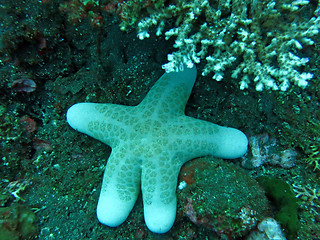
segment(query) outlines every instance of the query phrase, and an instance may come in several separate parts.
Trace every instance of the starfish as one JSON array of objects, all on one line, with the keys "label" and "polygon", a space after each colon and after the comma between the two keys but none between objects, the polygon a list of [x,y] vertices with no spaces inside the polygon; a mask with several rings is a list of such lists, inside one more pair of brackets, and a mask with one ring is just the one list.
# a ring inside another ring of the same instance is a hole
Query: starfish
[{"label": "starfish", "polygon": [[177,179],[181,166],[186,162],[194,158],[208,155],[212,155],[216,157],[229,159],[241,157],[247,150],[248,140],[244,133],[237,129],[220,126],[210,122],[189,117],[184,114],[185,107],[196,79],[197,72],[195,67],[185,69],[179,72],[165,73],[154,85],[139,105],[135,106],[128,106],[106,103],[79,103],[70,107],[67,113],[67,120],[70,126],[76,130],[97,139],[110,146],[112,150],[106,166],[97,208],[97,218],[103,224],[113,227],[120,225],[126,220],[136,201],[141,187],[144,210],[144,216],[147,227],[154,233],[164,233],[170,230],[175,220],[177,203],[176,196]]}]

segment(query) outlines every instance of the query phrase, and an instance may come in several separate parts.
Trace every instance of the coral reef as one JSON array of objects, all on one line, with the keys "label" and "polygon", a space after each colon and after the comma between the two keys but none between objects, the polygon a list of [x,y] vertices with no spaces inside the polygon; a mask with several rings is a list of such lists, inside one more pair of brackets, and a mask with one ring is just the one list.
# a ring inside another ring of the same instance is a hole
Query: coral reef
[{"label": "coral reef", "polygon": [[246,240],[286,240],[282,231],[281,232],[281,227],[274,218],[265,218],[258,226],[258,231],[255,231],[250,234]]},{"label": "coral reef", "polygon": [[276,165],[285,168],[292,168],[294,165],[297,156],[297,152],[293,149],[282,149],[277,142],[275,138],[270,138],[269,134],[261,134],[261,135],[249,137],[249,150],[247,154],[242,158],[242,166],[249,169],[261,166],[265,164]]},{"label": "coral reef", "polygon": [[298,209],[297,200],[294,194],[293,190],[290,185],[278,178],[274,177],[263,176],[258,178],[257,179],[259,183],[264,189],[269,200],[273,203],[276,208],[275,218],[279,224],[280,223],[283,228],[284,226],[286,236],[288,240],[293,240],[297,238],[297,234],[300,228],[300,225],[298,217]]},{"label": "coral reef", "polygon": [[39,234],[38,219],[36,215],[32,210],[25,206],[21,205],[13,205],[9,207],[0,207],[0,220],[1,224],[0,229],[0,235],[2,240],[9,240],[30,239],[35,239],[38,234]]},{"label": "coral reef", "polygon": [[308,186],[305,186],[293,184],[293,190],[296,194],[296,198],[302,199],[303,205],[307,206],[307,210],[308,208],[313,214],[318,215],[319,215],[320,205],[320,194],[317,188]]},{"label": "coral reef", "polygon": [[[264,1],[235,1],[225,0],[215,1],[201,0],[191,1],[179,0],[153,12],[138,23],[138,38],[143,39],[149,37],[149,30],[153,25],[157,25],[156,35],[161,35],[169,19],[175,19],[175,26],[164,33],[167,38],[176,37],[174,46],[178,50],[168,55],[169,62],[162,67],[168,72],[175,71],[182,67],[182,63],[190,67],[204,59],[208,61],[201,72],[205,76],[213,72],[213,79],[221,81],[227,72],[228,77],[239,79],[240,89],[248,88],[249,84],[254,84],[257,91],[268,89],[286,91],[292,83],[304,89],[314,74],[306,72],[300,72],[300,69],[308,63],[309,58],[300,53],[315,42],[311,39],[319,33],[320,17],[313,17],[313,12],[317,7],[310,1],[291,1],[285,0],[276,2],[272,0]],[[230,68],[231,72],[226,70]]]},{"label": "coral reef", "polygon": [[293,186],[293,190],[298,201],[299,207],[299,217],[304,221],[301,221],[301,231],[299,235],[300,239],[319,239],[320,235],[320,227],[319,223],[320,215],[319,213],[320,209],[320,196],[319,192],[318,183],[314,184],[310,183],[306,184],[307,183],[295,183],[291,186]]},{"label": "coral reef", "polygon": [[0,236],[1,240],[35,239],[39,233],[39,219],[36,215],[36,212],[40,210],[35,207],[31,207],[26,205],[20,202],[24,202],[24,201],[20,194],[25,191],[26,187],[30,185],[27,180],[17,181],[6,183],[4,179],[1,179],[0,184]]},{"label": "coral reef", "polygon": [[318,141],[314,141],[317,143],[314,143],[318,145],[312,145],[309,147],[308,152],[309,153],[307,158],[306,159],[307,164],[313,168],[313,171],[317,171],[316,170],[320,171],[320,155],[319,146],[316,146],[319,145]]},{"label": "coral reef", "polygon": [[[48,239],[108,239],[111,235],[118,239],[159,239],[145,225],[143,215],[143,204],[141,196],[124,224],[116,228],[105,227],[97,221],[95,212],[104,166],[100,161],[110,155],[110,149],[95,141],[72,131],[65,121],[66,110],[76,102],[115,102],[127,105],[136,105],[141,101],[154,82],[164,71],[158,66],[167,62],[167,53],[175,61],[189,47],[196,58],[191,63],[198,61],[197,68],[207,76],[199,76],[186,107],[186,115],[238,128],[253,138],[252,151],[247,155],[249,162],[255,159],[260,167],[242,169],[249,174],[248,183],[258,176],[275,176],[292,185],[298,206],[298,217],[300,224],[297,234],[298,239],[320,239],[319,191],[320,127],[320,69],[320,41],[317,33],[320,8],[316,0],[247,1],[213,0],[206,1],[156,0],[39,0],[22,0],[18,1],[3,1],[0,5],[0,171],[1,178],[0,211],[4,214],[0,220],[13,231],[4,230],[9,239],[22,238],[19,227],[20,211],[16,206],[28,209],[27,216],[36,215],[40,219],[33,222],[34,226],[39,225],[40,231],[34,232],[31,238]],[[208,177],[196,180],[192,172],[181,179],[178,192],[180,197],[175,224],[168,233],[161,235],[161,239],[216,239],[216,234],[205,226],[210,222],[212,203],[224,206],[219,200],[209,197],[220,188],[204,184],[215,180],[210,174],[212,169],[195,164],[202,171],[198,174]],[[239,220],[243,227],[258,226],[264,219],[256,219],[257,213],[249,207],[234,208],[231,202],[228,209],[236,210],[232,217],[219,218],[218,229],[230,229],[227,220]],[[279,88],[285,89],[281,83],[283,70],[288,70],[288,80],[291,86],[285,91],[254,91],[273,87],[259,83],[272,78]],[[282,168],[278,157],[277,166],[273,166],[274,155],[282,157],[281,151],[291,149],[295,152],[291,168]],[[266,216],[275,218],[280,209],[269,194],[269,199],[274,211]],[[305,80],[299,88],[294,76],[310,77],[307,87],[303,88]],[[252,187],[246,185],[239,189],[228,185],[223,190],[236,189],[239,197],[244,194],[242,190]],[[204,187],[187,194],[188,189],[198,184]],[[284,233],[288,233],[288,226],[277,219]],[[227,170],[218,176],[223,180]],[[221,82],[211,81],[211,75]],[[277,230],[276,225],[269,224],[270,228]],[[261,134],[268,132],[268,140]],[[244,91],[240,90],[240,86],[249,88]],[[190,60],[186,54],[185,62]]]}]

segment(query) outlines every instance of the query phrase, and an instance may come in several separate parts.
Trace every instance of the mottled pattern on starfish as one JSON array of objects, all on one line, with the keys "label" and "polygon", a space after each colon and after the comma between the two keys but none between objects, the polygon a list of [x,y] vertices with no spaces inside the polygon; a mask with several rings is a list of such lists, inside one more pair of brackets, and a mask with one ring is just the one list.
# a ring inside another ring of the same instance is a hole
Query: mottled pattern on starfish
[{"label": "mottled pattern on starfish", "polygon": [[141,185],[143,200],[145,221],[150,230],[157,233],[163,233],[171,229],[176,215],[176,194],[177,178],[181,167],[185,162],[197,157],[208,155],[224,158],[236,158],[241,156],[246,152],[248,142],[246,136],[240,131],[232,128],[222,127],[209,122],[189,117],[184,114],[184,110],[196,78],[196,67],[179,72],[166,73],[158,80],[141,103],[136,106],[126,106],[113,104],[83,103],[76,104],[67,111],[67,120],[72,128],[100,140],[111,147],[112,151],[107,163],[104,176],[99,200],[97,208],[97,216],[100,222],[112,227],[117,226],[124,222],[134,206],[140,190]]}]

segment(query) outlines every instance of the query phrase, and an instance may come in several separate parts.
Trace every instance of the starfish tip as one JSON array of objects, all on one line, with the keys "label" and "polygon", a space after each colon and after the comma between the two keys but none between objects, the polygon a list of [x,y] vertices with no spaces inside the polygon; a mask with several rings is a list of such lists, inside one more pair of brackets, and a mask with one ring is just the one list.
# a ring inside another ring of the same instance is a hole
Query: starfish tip
[{"label": "starfish tip", "polygon": [[125,221],[129,214],[132,209],[132,204],[129,204],[129,205],[125,202],[119,201],[116,196],[115,199],[110,198],[101,196],[100,197],[97,208],[97,217],[100,223],[101,223],[110,227],[116,227],[120,225]]},{"label": "starfish tip", "polygon": [[81,118],[79,117],[79,113],[81,113],[83,106],[84,103],[77,103],[69,108],[66,115],[67,121],[70,126],[74,129],[78,131],[79,131],[79,127],[78,127],[80,123],[79,121]]},{"label": "starfish tip", "polygon": [[177,203],[176,199],[174,196],[174,200],[170,202],[165,204],[160,202],[156,200],[156,201],[150,204],[146,204],[144,200],[144,214],[145,222],[149,230],[155,233],[165,233],[169,231],[173,225],[176,217],[176,213]]}]

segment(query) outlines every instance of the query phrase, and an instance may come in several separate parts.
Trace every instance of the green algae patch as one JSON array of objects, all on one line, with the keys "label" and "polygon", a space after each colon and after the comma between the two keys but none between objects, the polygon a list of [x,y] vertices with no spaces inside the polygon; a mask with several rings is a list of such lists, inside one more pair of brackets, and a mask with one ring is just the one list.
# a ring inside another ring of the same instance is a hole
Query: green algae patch
[{"label": "green algae patch", "polygon": [[268,200],[263,189],[259,185],[257,181],[249,176],[239,167],[226,161],[210,157],[206,157],[193,160],[185,164],[182,168],[179,178],[179,182],[187,182],[186,187],[178,192],[178,200],[183,208],[184,214],[188,217],[190,221],[197,225],[215,233],[223,239],[235,239],[244,236],[254,228],[261,220],[270,215],[271,211]]},{"label": "green algae patch", "polygon": [[257,180],[261,186],[265,189],[268,199],[273,203],[276,208],[277,212],[275,218],[281,225],[285,229],[285,233],[288,240],[292,240],[297,239],[297,233],[300,227],[298,216],[298,207],[297,200],[291,187],[284,181],[280,179],[275,177],[270,177],[264,176],[257,178]]}]

